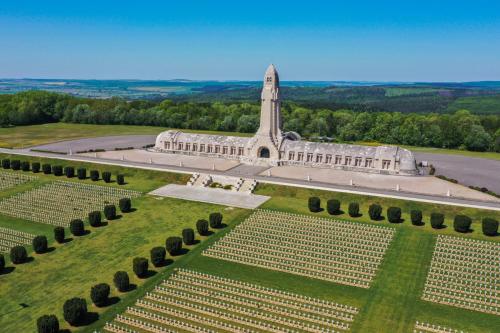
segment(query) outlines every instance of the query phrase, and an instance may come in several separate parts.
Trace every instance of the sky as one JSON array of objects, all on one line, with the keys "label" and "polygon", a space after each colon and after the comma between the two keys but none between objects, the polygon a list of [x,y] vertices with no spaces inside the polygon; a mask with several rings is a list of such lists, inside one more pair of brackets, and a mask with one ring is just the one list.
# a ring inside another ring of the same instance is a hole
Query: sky
[{"label": "sky", "polygon": [[421,0],[295,1],[291,0],[203,1],[179,0],[143,1],[88,1],[1,0],[0,5],[0,78],[133,79],[260,80],[269,63],[275,63],[282,80],[369,81],[465,81],[500,80],[500,1]]}]

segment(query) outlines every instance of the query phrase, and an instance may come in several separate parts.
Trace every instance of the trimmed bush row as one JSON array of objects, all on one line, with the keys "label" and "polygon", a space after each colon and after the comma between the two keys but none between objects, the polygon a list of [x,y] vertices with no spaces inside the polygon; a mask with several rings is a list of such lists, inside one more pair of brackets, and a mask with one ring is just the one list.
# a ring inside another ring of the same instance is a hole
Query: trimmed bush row
[{"label": "trimmed bush row", "polygon": [[[52,174],[56,176],[60,176],[64,175],[68,178],[72,178],[75,177],[75,168],[71,166],[51,165],[52,164],[46,163],[42,164],[39,162],[21,161],[17,159],[1,159],[1,167],[4,169],[21,170],[26,172],[30,170],[30,165],[32,173],[38,173],[41,171],[45,174]],[[81,180],[87,179],[87,172],[86,168],[78,168],[76,171],[77,178]],[[107,183],[112,183],[112,174],[108,171],[102,171],[102,180]],[[98,170],[90,170],[90,177],[92,181],[97,181],[100,179]],[[124,174],[116,174],[116,181],[118,185],[122,185],[126,184]]]},{"label": "trimmed bush row", "polygon": [[[470,217],[463,215],[458,215],[454,217],[453,225],[455,232],[466,233],[471,231],[472,221]],[[499,222],[491,218],[484,218],[482,221],[482,231],[485,236],[498,236]],[[386,212],[387,220],[391,223],[403,223],[401,207],[389,207]],[[374,203],[368,207],[368,214],[371,220],[375,221],[379,221],[384,219],[382,215],[383,209],[380,204]],[[437,229],[445,228],[444,222],[445,218],[444,214],[437,212],[430,213],[430,223],[432,228]],[[341,202],[336,199],[331,199],[327,201],[326,209],[329,215],[339,215],[344,213],[341,209]],[[419,226],[424,225],[422,211],[418,210],[410,210],[410,218],[412,225]],[[321,199],[318,197],[310,197],[308,200],[308,207],[310,212],[318,212],[322,211],[321,204]],[[355,218],[361,216],[359,209],[359,205],[356,201],[348,204],[348,215]],[[196,226],[200,235],[208,231],[208,226],[205,226],[203,220],[199,220]]]}]

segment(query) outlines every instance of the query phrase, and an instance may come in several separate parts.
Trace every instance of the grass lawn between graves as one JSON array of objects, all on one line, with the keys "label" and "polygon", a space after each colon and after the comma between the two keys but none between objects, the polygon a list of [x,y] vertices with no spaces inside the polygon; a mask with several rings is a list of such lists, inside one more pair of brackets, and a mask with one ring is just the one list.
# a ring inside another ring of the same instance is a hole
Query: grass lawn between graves
[{"label": "grass lawn between graves", "polygon": [[[231,209],[221,206],[171,199],[160,199],[146,195],[132,201],[136,211],[97,229],[87,226],[91,233],[61,245],[51,242],[52,252],[40,255],[32,254],[34,261],[16,266],[11,273],[0,275],[0,327],[9,332],[35,332],[35,322],[40,315],[53,313],[57,315],[63,327],[68,328],[62,317],[62,305],[66,299],[77,296],[86,298],[90,312],[98,313],[98,320],[84,327],[70,329],[92,332],[102,326],[169,275],[175,267],[181,267],[337,302],[358,307],[361,312],[355,317],[352,332],[411,332],[416,320],[473,332],[496,332],[500,324],[500,317],[422,301],[420,300],[437,233],[486,240],[481,234],[479,220],[487,216],[500,219],[498,212],[357,195],[272,185],[259,185],[255,193],[273,196],[262,208],[308,214],[307,203],[308,196],[320,196],[324,208],[328,198],[341,199],[343,210],[347,210],[347,202],[358,201],[363,216],[353,219],[344,214],[336,217],[361,223],[384,225],[396,229],[395,236],[378,271],[371,288],[367,290],[215,259],[202,256],[201,251],[227,233],[250,214],[251,210]],[[221,211],[228,226],[189,249],[187,254],[175,258],[174,263],[162,268],[154,268],[150,278],[141,280],[132,275],[132,258],[139,256],[149,258],[149,250],[155,246],[162,246],[168,236],[180,235],[182,228],[194,226],[197,219],[206,218],[212,211]],[[187,176],[161,172],[60,161],[56,164],[85,165],[87,169],[110,170],[114,174],[125,173],[127,184],[122,187],[147,192],[166,183],[184,183]],[[127,293],[119,293],[113,290],[112,295],[120,298],[119,303],[98,309],[92,305],[89,296],[91,286],[102,281],[112,285],[112,276],[118,270],[127,270],[137,289]],[[367,216],[367,206],[374,201],[385,207],[398,206],[403,209],[404,223],[393,225],[385,221],[371,222]],[[44,233],[51,237],[52,227],[0,215],[0,225],[34,233]],[[464,235],[454,232],[451,222],[454,214],[467,214],[474,219],[473,232]],[[36,182],[24,184],[0,194],[0,198],[25,190],[44,182],[68,178],[39,174]],[[446,214],[446,228],[437,231],[429,227],[428,215],[432,211],[440,211]],[[411,226],[408,215],[409,209],[421,209],[424,213],[424,226]],[[119,186],[114,183],[85,181],[104,186]],[[22,159],[49,161],[44,159],[18,157]],[[326,211],[313,215],[328,217]],[[500,241],[499,236],[487,240]],[[8,156],[0,154],[0,159]]]}]

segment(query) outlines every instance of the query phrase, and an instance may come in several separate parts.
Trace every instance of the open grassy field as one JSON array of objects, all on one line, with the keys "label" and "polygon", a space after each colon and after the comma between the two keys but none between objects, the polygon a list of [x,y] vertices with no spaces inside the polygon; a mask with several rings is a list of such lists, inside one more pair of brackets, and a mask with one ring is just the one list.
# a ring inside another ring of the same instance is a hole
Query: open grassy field
[{"label": "open grassy field", "polygon": [[[364,224],[376,224],[394,228],[396,232],[370,289],[363,289],[201,256],[202,251],[229,232],[251,214],[250,210],[230,209],[221,206],[171,199],[161,199],[146,195],[133,200],[135,212],[125,214],[119,219],[99,228],[87,227],[91,233],[60,245],[51,242],[52,252],[40,255],[32,254],[34,261],[16,266],[11,273],[0,275],[0,327],[9,332],[34,332],[36,318],[43,314],[55,313],[65,329],[69,327],[62,318],[62,305],[66,299],[76,296],[86,298],[90,311],[94,312],[97,320],[89,325],[74,330],[94,332],[171,274],[174,268],[181,267],[278,289],[358,307],[360,311],[353,324],[352,332],[411,332],[416,320],[473,332],[498,332],[500,317],[427,302],[420,300],[437,234],[445,234],[500,242],[500,237],[486,238],[480,231],[479,219],[488,216],[500,220],[499,212],[348,194],[270,185],[259,185],[255,193],[273,196],[262,208],[311,215],[329,217],[326,211],[313,214],[308,211],[307,200],[310,196],[320,196],[324,208],[328,198],[341,199],[343,211],[352,200],[358,202],[363,216],[353,219],[342,213],[337,218]],[[163,246],[167,236],[178,235],[184,227],[193,227],[198,218],[207,218],[212,211],[221,211],[228,226],[218,231],[190,248],[187,254],[176,257],[172,264],[152,271],[149,279],[138,279],[132,274],[131,263],[133,257],[142,256],[149,258],[149,250],[154,246]],[[124,188],[146,192],[168,183],[184,183],[187,176],[152,171],[103,166],[81,163],[89,169],[108,170],[125,174],[127,183]],[[112,284],[112,275],[118,270],[127,270],[137,288],[127,293],[111,292],[118,302],[102,309],[92,306],[89,296],[90,286],[102,282]],[[400,224],[390,224],[385,220],[374,222],[368,219],[367,208],[371,202],[378,202],[385,208],[395,206],[402,207],[404,222]],[[0,225],[37,234],[46,234],[51,239],[52,227],[0,215]],[[474,218],[473,232],[463,235],[454,232],[451,221],[455,214],[465,214]],[[43,183],[67,178],[38,174],[39,179],[0,193],[0,199]],[[436,231],[429,226],[430,211],[439,211],[446,214],[446,228]],[[411,209],[422,209],[425,226],[411,226],[408,214]],[[104,186],[119,186],[115,183],[85,181]],[[0,160],[8,155],[0,155]]]},{"label": "open grassy field", "polygon": [[[44,144],[52,142],[93,137],[123,135],[157,135],[161,132],[167,130],[167,128],[150,126],[116,125],[103,125],[81,124],[59,123],[49,123],[49,124],[22,126],[6,128],[0,128],[0,148],[18,148],[27,147]],[[205,131],[183,130],[187,132],[204,133],[215,133],[222,135],[248,136],[251,134],[243,133],[236,133]]]}]

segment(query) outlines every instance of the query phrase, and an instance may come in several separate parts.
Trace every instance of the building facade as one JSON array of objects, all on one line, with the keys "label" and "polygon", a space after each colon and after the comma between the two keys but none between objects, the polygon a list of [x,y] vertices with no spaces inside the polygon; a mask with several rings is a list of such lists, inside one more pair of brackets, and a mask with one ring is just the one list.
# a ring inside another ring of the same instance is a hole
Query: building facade
[{"label": "building facade", "polygon": [[355,145],[311,142],[301,140],[300,135],[293,132],[282,133],[282,127],[280,91],[278,74],[274,66],[270,65],[266,71],[264,79],[261,100],[260,124],[257,133],[251,138],[243,137],[185,133],[181,131],[171,130],[163,132],[157,136],[154,150],[158,152],[213,157],[217,158],[234,159],[246,164],[273,166],[291,165],[306,166],[320,168],[331,168],[355,171],[389,174],[412,175],[418,174],[415,158],[409,150],[394,146],[384,146],[372,147]]}]

